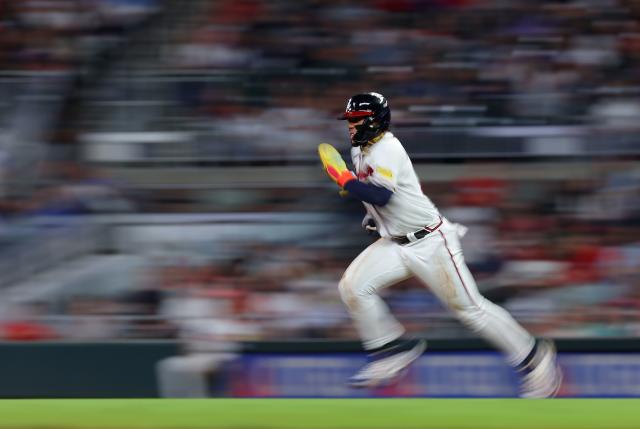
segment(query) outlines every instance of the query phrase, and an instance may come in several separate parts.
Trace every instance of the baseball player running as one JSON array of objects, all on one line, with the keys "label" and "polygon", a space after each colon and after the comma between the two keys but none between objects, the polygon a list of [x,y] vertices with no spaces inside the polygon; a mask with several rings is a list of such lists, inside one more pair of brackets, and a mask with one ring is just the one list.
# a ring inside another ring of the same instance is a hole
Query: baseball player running
[{"label": "baseball player running", "polygon": [[559,389],[561,378],[553,343],[547,340],[537,340],[520,325],[507,311],[484,298],[480,293],[463,257],[459,238],[464,227],[452,223],[442,216],[429,198],[422,193],[419,181],[410,159],[399,140],[389,131],[390,111],[387,100],[380,94],[371,92],[354,95],[348,102],[345,112],[338,118],[348,121],[352,158],[355,174],[348,170],[342,158],[330,145],[321,144],[318,150],[328,175],[352,197],[362,201],[367,212],[362,225],[371,228],[374,224],[381,237],[364,250],[348,267],[339,284],[340,294],[354,322],[368,356],[368,363],[348,381],[352,387],[371,387],[388,384],[397,380],[407,367],[421,355],[426,347],[425,340],[403,340],[404,328],[394,317],[378,294],[379,290],[416,275],[462,323],[501,350],[509,363],[522,375],[521,396],[526,397],[553,397]]}]

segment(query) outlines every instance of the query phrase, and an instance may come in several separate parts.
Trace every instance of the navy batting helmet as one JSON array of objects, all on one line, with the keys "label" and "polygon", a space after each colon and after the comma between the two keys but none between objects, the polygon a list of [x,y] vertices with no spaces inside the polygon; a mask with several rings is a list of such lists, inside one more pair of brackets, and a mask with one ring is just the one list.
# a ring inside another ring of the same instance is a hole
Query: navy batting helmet
[{"label": "navy batting helmet", "polygon": [[337,119],[357,121],[364,118],[364,122],[356,127],[356,132],[352,138],[352,146],[362,146],[379,135],[386,131],[389,127],[391,115],[387,100],[381,94],[372,92],[353,95],[349,100],[345,112],[340,115]]}]

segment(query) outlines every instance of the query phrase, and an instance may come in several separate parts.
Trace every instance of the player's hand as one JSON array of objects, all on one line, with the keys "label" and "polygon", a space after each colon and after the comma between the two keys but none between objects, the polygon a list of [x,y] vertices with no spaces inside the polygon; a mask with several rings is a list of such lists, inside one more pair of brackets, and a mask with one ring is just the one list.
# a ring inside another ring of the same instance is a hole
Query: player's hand
[{"label": "player's hand", "polygon": [[335,167],[331,166],[326,166],[326,170],[329,176],[343,189],[346,183],[352,180],[355,180],[355,176],[352,172],[348,170],[338,171]]},{"label": "player's hand", "polygon": [[348,170],[345,162],[334,147],[326,143],[321,143],[318,147],[318,151],[320,158],[327,173],[333,181],[337,183],[342,189],[346,183],[352,180],[355,180],[355,176],[352,172]]},{"label": "player's hand", "polygon": [[361,225],[366,230],[367,234],[372,235],[376,233],[377,233],[377,226],[373,217],[368,214],[363,218]]}]

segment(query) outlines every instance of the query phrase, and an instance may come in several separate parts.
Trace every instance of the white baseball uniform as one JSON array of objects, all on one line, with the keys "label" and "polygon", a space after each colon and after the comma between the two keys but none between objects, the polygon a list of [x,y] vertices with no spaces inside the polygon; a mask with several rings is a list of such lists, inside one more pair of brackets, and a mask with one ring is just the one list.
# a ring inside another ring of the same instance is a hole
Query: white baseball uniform
[{"label": "white baseball uniform", "polygon": [[[393,193],[387,205],[381,206],[363,203],[368,213],[376,222],[381,238],[364,250],[350,265],[342,277],[339,287],[342,298],[350,312],[366,349],[371,350],[382,346],[404,334],[404,328],[393,316],[384,302],[378,295],[378,291],[415,275],[454,313],[461,322],[505,353],[508,362],[514,366],[523,361],[534,347],[535,339],[503,309],[484,298],[479,292],[475,282],[465,263],[459,239],[460,228],[442,217],[430,199],[422,193],[421,186],[410,159],[400,142],[391,132],[386,132],[380,140],[363,148],[355,147],[350,151],[358,180],[390,189]],[[411,234],[426,228],[433,231],[420,240]],[[392,236],[406,236],[411,242],[402,245],[392,240]]]}]

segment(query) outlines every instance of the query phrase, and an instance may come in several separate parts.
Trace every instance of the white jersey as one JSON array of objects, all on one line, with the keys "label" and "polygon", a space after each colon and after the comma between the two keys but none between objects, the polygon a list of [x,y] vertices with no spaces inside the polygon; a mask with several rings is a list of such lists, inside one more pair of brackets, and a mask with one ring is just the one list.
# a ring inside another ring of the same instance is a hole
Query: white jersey
[{"label": "white jersey", "polygon": [[402,236],[419,230],[423,228],[437,225],[440,221],[440,215],[437,209],[430,199],[422,192],[419,180],[409,157],[401,143],[392,133],[387,131],[380,140],[369,146],[351,148],[351,154],[358,180],[386,188],[394,192],[391,198],[385,206],[378,206],[363,202],[368,214],[372,216],[376,223],[381,236]]}]

